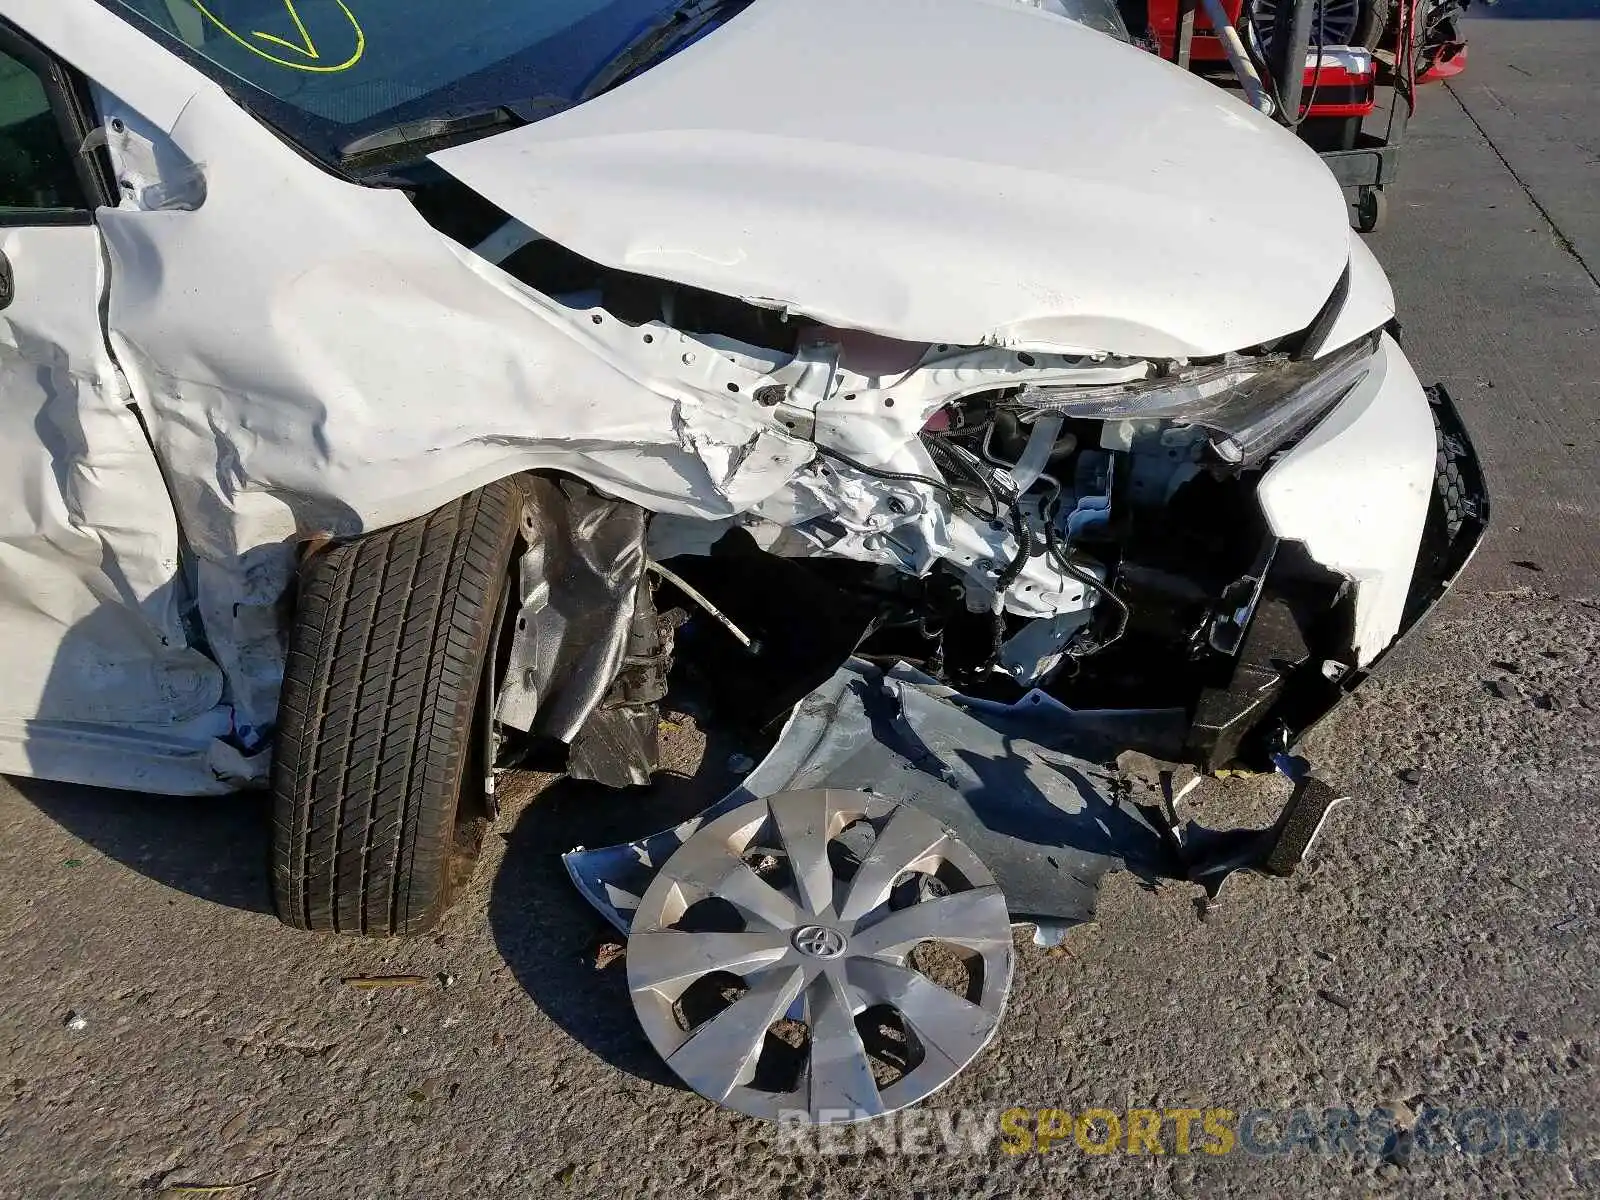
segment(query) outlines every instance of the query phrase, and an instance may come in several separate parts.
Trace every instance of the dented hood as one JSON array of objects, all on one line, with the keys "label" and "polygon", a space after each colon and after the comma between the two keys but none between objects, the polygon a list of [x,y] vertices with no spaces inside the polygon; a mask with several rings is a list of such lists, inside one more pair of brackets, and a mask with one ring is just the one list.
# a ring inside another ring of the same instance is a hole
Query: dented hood
[{"label": "dented hood", "polygon": [[598,263],[901,339],[1159,357],[1224,353],[1308,326],[1333,290],[1350,254],[1347,212],[1341,191],[1312,150],[1219,88],[1096,31],[1007,0],[759,0],[699,42],[606,95],[531,126],[434,155],[439,166],[541,234]]}]

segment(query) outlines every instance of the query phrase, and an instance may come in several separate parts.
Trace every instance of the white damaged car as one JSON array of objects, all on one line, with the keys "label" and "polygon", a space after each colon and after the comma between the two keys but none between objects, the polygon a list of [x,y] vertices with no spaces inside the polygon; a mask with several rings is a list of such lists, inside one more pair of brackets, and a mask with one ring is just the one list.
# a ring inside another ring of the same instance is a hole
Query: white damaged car
[{"label": "white damaged car", "polygon": [[1316,154],[1226,92],[1083,23],[1013,0],[0,0],[0,488],[1,770],[174,795],[273,789],[275,897],[283,919],[302,928],[381,935],[424,931],[442,915],[492,816],[494,771],[558,747],[575,773],[622,785],[648,779],[671,642],[718,668],[745,721],[769,723],[853,653],[906,662],[964,692],[1013,701],[1038,688],[1072,706],[1179,714],[1174,757],[1207,769],[1283,751],[1365,673],[1440,593],[1475,544],[1486,509],[1472,452],[1443,394],[1425,390],[1395,341],[1391,290]]}]

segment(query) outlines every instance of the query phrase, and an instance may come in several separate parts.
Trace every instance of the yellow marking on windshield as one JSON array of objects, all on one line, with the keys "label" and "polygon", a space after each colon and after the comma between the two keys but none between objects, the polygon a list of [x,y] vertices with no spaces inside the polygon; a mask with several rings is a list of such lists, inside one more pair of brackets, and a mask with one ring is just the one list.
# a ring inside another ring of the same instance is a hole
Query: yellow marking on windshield
[{"label": "yellow marking on windshield", "polygon": [[[266,32],[252,31],[247,39],[216,16],[203,0],[189,0],[201,13],[231,39],[265,60],[291,69],[315,73],[335,73],[347,70],[356,65],[364,55],[366,46],[365,34],[358,20],[343,0],[324,0],[339,10],[348,22],[355,39],[354,52],[344,61],[336,65],[321,65],[322,55],[297,8],[297,0],[283,0],[288,15],[302,41],[298,43]],[[256,44],[251,38],[274,44],[303,57],[297,60],[280,57]]]},{"label": "yellow marking on windshield", "polygon": [[252,31],[253,37],[281,45],[288,49],[304,54],[312,60],[320,60],[320,55],[295,6],[294,0],[284,0],[291,18],[301,38],[301,43],[297,44],[272,34],[260,31]]}]

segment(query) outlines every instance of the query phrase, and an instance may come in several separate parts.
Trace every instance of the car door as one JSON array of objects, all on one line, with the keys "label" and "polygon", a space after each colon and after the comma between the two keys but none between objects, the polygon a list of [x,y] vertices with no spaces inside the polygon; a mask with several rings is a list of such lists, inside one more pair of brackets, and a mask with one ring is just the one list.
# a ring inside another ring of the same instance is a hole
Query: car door
[{"label": "car door", "polygon": [[61,64],[10,26],[0,22],[0,680],[0,770],[65,778],[85,777],[73,762],[90,755],[96,738],[141,727],[157,740],[217,708],[222,689],[220,673],[186,638],[179,530],[165,481],[101,329],[106,262],[93,214],[112,195],[96,152],[81,150],[90,126],[81,86]]}]

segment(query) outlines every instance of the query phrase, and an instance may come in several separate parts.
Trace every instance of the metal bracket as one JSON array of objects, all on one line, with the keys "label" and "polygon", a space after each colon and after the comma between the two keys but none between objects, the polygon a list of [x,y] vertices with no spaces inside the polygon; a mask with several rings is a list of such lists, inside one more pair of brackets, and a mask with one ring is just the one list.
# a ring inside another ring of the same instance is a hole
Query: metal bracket
[{"label": "metal bracket", "polygon": [[1178,14],[1177,29],[1174,45],[1174,61],[1181,69],[1188,70],[1191,62],[1193,42],[1195,31],[1198,0],[1178,0]]}]

